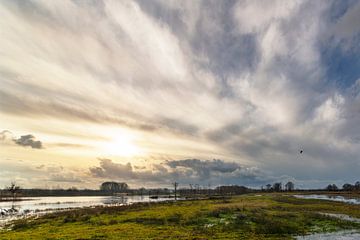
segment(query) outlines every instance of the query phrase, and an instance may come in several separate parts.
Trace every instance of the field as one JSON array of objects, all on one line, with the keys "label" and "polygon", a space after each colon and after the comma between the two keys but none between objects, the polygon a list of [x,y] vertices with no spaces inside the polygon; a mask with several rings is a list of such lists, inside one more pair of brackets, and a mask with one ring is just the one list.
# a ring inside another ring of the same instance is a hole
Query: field
[{"label": "field", "polygon": [[13,225],[12,230],[4,230],[0,232],[0,239],[291,239],[297,235],[303,235],[315,232],[327,232],[345,229],[360,229],[360,223],[353,223],[326,216],[319,213],[340,213],[360,218],[360,206],[320,200],[311,200],[297,199],[289,195],[275,194],[258,195],[250,194],[228,198],[144,204],[135,204],[130,206],[116,207],[104,207],[88,208],[51,214],[46,215],[37,219],[19,220]]}]

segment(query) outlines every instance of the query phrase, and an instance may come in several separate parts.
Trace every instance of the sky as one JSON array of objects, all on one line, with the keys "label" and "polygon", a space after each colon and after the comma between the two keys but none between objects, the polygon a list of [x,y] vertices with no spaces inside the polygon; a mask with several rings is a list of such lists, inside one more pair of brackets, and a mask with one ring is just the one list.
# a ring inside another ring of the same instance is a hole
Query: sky
[{"label": "sky", "polygon": [[322,188],[331,183],[337,184],[352,183],[360,179],[360,1],[307,0],[241,1],[182,1],[160,0],[114,1],[35,1],[3,0],[0,4],[0,189],[13,181],[25,188],[63,188],[74,187],[97,189],[101,182],[108,180],[126,182],[132,187],[170,187],[176,180],[182,188],[194,184],[217,186],[223,184],[235,184],[258,188],[269,183],[293,181],[297,188]]}]

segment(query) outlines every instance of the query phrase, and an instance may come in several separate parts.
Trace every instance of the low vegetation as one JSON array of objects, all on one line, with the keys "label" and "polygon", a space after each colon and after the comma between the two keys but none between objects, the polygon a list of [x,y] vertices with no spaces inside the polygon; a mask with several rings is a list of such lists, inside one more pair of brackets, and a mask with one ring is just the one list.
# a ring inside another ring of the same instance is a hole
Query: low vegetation
[{"label": "low vegetation", "polygon": [[341,213],[360,218],[360,206],[320,200],[299,199],[281,194],[251,195],[252,194],[226,198],[217,198],[205,200],[169,202],[163,203],[148,203],[136,204],[129,206],[88,208],[49,214],[39,218],[16,221],[12,226],[12,230],[3,230],[0,234],[0,239],[291,239],[295,236],[307,234],[314,232],[326,232],[347,229],[360,229],[360,223],[353,223],[325,216],[319,213]]}]

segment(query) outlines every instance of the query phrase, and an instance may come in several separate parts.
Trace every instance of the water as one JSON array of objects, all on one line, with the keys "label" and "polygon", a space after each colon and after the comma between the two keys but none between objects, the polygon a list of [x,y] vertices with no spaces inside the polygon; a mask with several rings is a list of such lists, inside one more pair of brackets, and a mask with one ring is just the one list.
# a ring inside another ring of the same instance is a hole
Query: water
[{"label": "water", "polygon": [[347,203],[350,204],[360,204],[360,200],[359,198],[355,198],[347,197],[336,195],[324,195],[316,194],[312,194],[310,195],[294,195],[294,197],[304,199],[310,199],[327,200],[341,202]]},{"label": "water", "polygon": [[[342,231],[327,233],[321,233],[304,236],[299,236],[295,239],[302,240],[360,240],[360,233],[355,230],[349,230],[347,231]],[[294,197],[304,199],[312,199],[327,200],[346,203],[351,204],[360,204],[360,198],[353,198],[336,195],[337,196],[331,195],[325,195],[313,194],[311,195],[294,195]],[[360,223],[360,219],[351,217],[347,215],[343,214],[325,213],[321,213],[321,214],[332,217],[341,219],[347,221],[355,222]]]},{"label": "water", "polygon": [[320,214],[334,218],[340,219],[346,221],[354,222],[356,223],[360,223],[360,219],[359,218],[355,218],[345,214],[341,214],[329,213],[320,213]]},{"label": "water", "polygon": [[360,233],[356,231],[350,230],[348,231],[342,231],[330,233],[321,233],[303,236],[297,236],[296,239],[299,240],[359,240],[360,238]]},{"label": "water", "polygon": [[167,198],[162,198],[160,197],[156,199],[149,198],[149,196],[72,196],[70,197],[59,196],[55,197],[37,197],[26,199],[22,201],[18,201],[12,202],[13,201],[0,202],[0,227],[4,226],[9,221],[34,215],[39,215],[50,212],[58,211],[67,209],[96,206],[106,206],[123,205],[141,202],[156,202],[170,200],[172,199]]},{"label": "water", "polygon": [[[301,240],[359,240],[360,238],[360,232],[357,230],[344,230],[342,231],[326,233],[319,233],[303,236],[297,236],[296,239]],[[334,218],[336,218],[347,221],[358,223],[360,223],[360,219],[359,218],[355,218],[345,214],[324,213],[320,213],[320,214]]]}]

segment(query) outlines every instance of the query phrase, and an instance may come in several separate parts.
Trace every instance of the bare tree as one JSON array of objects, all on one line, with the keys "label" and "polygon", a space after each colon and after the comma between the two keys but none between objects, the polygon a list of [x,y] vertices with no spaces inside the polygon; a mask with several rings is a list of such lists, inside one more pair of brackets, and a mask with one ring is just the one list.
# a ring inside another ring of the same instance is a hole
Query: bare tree
[{"label": "bare tree", "polygon": [[193,197],[194,197],[193,188],[193,184],[189,184],[190,188],[190,196]]},{"label": "bare tree", "polygon": [[195,184],[195,193],[196,195],[199,194],[199,184]]},{"label": "bare tree", "polygon": [[176,193],[177,187],[179,184],[180,183],[174,182],[175,198],[175,202],[176,200]]},{"label": "bare tree", "polygon": [[176,182],[173,183],[174,187],[175,199],[176,202],[177,198],[177,189],[178,183]]},{"label": "bare tree", "polygon": [[12,196],[14,202],[16,200],[17,194],[18,193],[19,193],[21,189],[20,190],[20,186],[16,185],[15,181],[14,183],[13,181],[10,186],[5,189],[10,192]]}]

